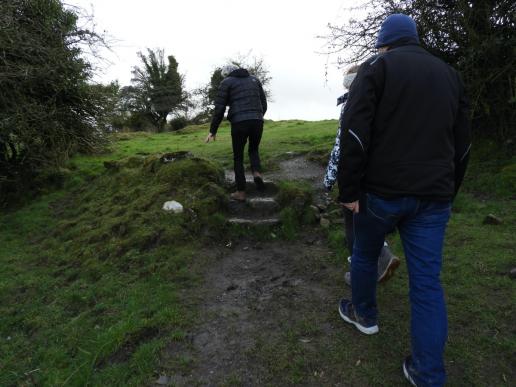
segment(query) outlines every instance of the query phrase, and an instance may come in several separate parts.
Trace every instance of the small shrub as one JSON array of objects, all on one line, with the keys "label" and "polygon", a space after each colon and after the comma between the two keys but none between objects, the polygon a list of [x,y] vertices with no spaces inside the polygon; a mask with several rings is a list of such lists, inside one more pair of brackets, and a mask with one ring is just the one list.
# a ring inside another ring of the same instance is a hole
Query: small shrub
[{"label": "small shrub", "polygon": [[171,131],[176,131],[184,128],[188,125],[188,121],[186,117],[176,117],[170,121],[169,126]]}]

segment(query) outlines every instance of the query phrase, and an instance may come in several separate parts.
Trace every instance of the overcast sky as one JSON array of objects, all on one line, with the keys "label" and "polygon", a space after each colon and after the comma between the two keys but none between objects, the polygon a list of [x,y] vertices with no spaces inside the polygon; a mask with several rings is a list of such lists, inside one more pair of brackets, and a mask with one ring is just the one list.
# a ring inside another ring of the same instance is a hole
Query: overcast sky
[{"label": "overcast sky", "polygon": [[324,50],[324,41],[315,37],[327,32],[327,23],[340,23],[349,17],[345,8],[354,2],[343,0],[263,0],[259,1],[239,0],[181,0],[65,0],[66,4],[78,6],[93,14],[98,31],[106,31],[116,42],[112,45],[113,53],[104,53],[110,63],[98,79],[103,82],[118,80],[121,85],[129,85],[131,77],[131,68],[138,63],[137,52],[150,48],[163,48],[166,55],[174,55],[179,64],[179,72],[185,75],[187,88],[192,89],[207,83],[214,68],[223,65],[230,58],[251,52],[254,56],[262,57],[272,76],[271,88],[273,100],[265,118],[277,120],[284,119],[295,119],[317,120],[339,117],[335,99],[342,93],[342,71],[330,62],[328,77],[325,77],[325,64],[329,58],[316,52]]}]

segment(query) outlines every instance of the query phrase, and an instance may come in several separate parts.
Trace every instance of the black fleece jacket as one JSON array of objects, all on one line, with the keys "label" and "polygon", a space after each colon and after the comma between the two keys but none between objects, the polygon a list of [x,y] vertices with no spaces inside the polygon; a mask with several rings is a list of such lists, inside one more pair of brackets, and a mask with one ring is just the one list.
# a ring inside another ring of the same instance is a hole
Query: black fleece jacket
[{"label": "black fleece jacket", "polygon": [[341,151],[338,170],[339,200],[345,204],[359,199],[367,192],[389,199],[405,196],[414,196],[422,199],[442,201],[451,200],[457,192],[464,176],[471,144],[471,138],[468,105],[460,76],[455,70],[417,45],[403,45],[374,57],[362,64],[351,87],[341,128]]},{"label": "black fleece jacket", "polygon": [[211,134],[216,134],[219,126],[224,116],[226,106],[229,105],[228,120],[233,123],[249,120],[262,120],[267,108],[267,100],[262,86],[259,80],[255,77],[250,75],[248,71],[244,69],[237,69],[230,73],[220,84],[215,102],[215,107],[210,129]]}]

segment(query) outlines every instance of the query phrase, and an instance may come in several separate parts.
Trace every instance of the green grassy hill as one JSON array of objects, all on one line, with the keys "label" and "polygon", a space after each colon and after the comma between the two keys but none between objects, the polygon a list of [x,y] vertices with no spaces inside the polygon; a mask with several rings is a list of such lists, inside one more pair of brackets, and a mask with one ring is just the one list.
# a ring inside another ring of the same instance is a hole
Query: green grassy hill
[{"label": "green grassy hill", "polygon": [[[183,339],[198,317],[196,307],[180,296],[199,285],[207,258],[198,253],[203,247],[236,230],[227,229],[224,222],[226,190],[223,179],[224,168],[232,166],[230,130],[226,124],[221,127],[216,143],[204,144],[207,127],[189,127],[179,132],[158,134],[138,133],[113,135],[112,151],[103,155],[74,157],[63,171],[61,187],[52,189],[23,207],[0,212],[0,385],[141,385],[151,381],[159,363],[160,352],[167,342]],[[455,203],[446,243],[443,277],[449,305],[450,337],[446,357],[461,360],[468,368],[451,375],[454,384],[507,385],[514,380],[516,282],[507,274],[516,264],[516,203],[516,159],[495,151],[497,146],[486,141],[475,145],[464,188]],[[337,121],[281,121],[266,123],[261,149],[266,171],[274,170],[287,151],[302,154],[313,160],[325,160],[332,146],[337,126]],[[339,258],[334,264],[343,265],[345,254],[341,227],[334,226],[327,231],[328,242]],[[372,385],[386,374],[399,373],[399,359],[384,359],[381,367],[367,375]],[[393,300],[407,293],[407,281],[397,281],[386,291],[385,300]],[[163,212],[161,208],[165,200],[177,200],[185,205],[185,213],[177,215]],[[189,150],[193,155],[166,164],[160,161],[160,154]],[[485,225],[481,222],[490,212],[503,219],[502,225]],[[385,345],[396,345],[396,332],[384,335]],[[289,352],[277,351],[278,364],[288,363]],[[310,368],[301,366],[291,380],[310,372]],[[340,355],[337,350],[330,360],[338,364]],[[274,372],[290,372],[288,368]],[[187,369],[189,364],[177,365]]]}]

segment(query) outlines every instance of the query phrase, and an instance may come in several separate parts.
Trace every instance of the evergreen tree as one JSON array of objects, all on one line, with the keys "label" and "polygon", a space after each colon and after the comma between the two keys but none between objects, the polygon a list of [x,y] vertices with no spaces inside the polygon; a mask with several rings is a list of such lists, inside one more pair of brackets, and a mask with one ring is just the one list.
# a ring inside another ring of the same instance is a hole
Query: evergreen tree
[{"label": "evergreen tree", "polygon": [[164,51],[160,49],[156,50],[148,49],[148,54],[137,53],[142,63],[142,67],[136,66],[133,69],[133,77],[131,86],[124,88],[122,97],[125,101],[125,105],[133,114],[142,115],[155,125],[158,131],[163,131],[169,114],[176,112],[184,108],[184,105],[187,101],[187,95],[184,89],[184,77],[178,73],[178,63],[173,56],[168,56],[165,64]]}]

